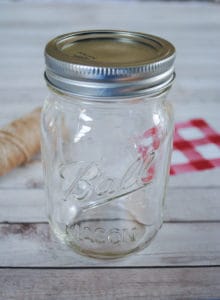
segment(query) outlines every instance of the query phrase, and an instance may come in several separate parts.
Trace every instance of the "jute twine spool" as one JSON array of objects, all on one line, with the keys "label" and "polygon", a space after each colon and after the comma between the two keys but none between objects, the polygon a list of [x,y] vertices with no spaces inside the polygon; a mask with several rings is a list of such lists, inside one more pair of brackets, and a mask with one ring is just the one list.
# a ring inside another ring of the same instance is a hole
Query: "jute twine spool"
[{"label": "jute twine spool", "polygon": [[19,165],[23,164],[30,160],[31,157],[39,152],[40,148],[40,116],[41,108],[38,108],[29,114],[21,118],[16,120],[9,124],[5,127],[0,130],[0,176],[8,172],[12,169]]}]

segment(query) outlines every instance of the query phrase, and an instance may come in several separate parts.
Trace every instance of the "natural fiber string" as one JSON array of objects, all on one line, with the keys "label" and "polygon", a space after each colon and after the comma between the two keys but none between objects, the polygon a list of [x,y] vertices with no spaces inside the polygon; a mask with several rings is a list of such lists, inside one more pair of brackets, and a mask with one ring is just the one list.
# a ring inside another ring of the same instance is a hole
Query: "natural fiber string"
[{"label": "natural fiber string", "polygon": [[[14,135],[9,132],[2,130],[0,130],[0,142],[5,141],[4,146],[6,150],[6,154],[8,149],[9,152],[13,146],[13,145],[16,146],[25,157],[25,161],[26,163],[29,159],[29,155],[27,149],[24,144],[24,140],[23,142],[19,137]],[[4,157],[1,158],[4,160]]]},{"label": "natural fiber string", "polygon": [[12,122],[5,127],[0,130],[0,176],[6,173],[12,169],[19,165],[27,162],[34,155],[39,152],[40,148],[40,113],[41,109],[38,108],[26,116]]}]

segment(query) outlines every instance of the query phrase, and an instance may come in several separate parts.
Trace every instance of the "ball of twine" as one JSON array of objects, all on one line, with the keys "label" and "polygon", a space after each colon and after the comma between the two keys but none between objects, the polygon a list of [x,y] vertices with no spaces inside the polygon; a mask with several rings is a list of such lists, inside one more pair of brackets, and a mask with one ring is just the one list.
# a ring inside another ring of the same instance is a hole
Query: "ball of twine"
[{"label": "ball of twine", "polygon": [[30,160],[32,156],[38,153],[40,149],[40,116],[41,108],[38,108],[29,114],[21,118],[14,121],[6,126],[0,130],[0,176],[8,172],[19,165],[23,164]]}]

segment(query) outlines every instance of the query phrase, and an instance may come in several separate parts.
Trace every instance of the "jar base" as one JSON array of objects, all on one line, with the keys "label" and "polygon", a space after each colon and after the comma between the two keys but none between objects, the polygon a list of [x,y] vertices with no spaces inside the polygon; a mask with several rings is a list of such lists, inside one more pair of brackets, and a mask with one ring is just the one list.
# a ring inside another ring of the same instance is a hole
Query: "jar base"
[{"label": "jar base", "polygon": [[144,249],[150,244],[157,234],[157,233],[162,225],[161,223],[161,225],[148,240],[141,244],[135,248],[128,251],[126,251],[118,253],[112,252],[114,253],[109,252],[101,253],[102,254],[95,252],[89,251],[85,251],[85,250],[72,243],[67,243],[65,242],[67,245],[77,253],[84,256],[96,259],[105,260],[112,260],[121,259],[131,255],[135,253],[139,252]]},{"label": "jar base", "polygon": [[118,207],[112,207],[108,209],[107,213],[101,208],[96,210],[80,214],[71,224],[65,225],[65,230],[61,230],[59,225],[51,221],[50,222],[52,228],[56,236],[76,252],[82,255],[100,259],[115,259],[120,258],[141,250],[149,244],[155,236],[162,224],[162,221],[158,224],[144,224],[135,218],[135,216],[129,211],[123,208]]}]

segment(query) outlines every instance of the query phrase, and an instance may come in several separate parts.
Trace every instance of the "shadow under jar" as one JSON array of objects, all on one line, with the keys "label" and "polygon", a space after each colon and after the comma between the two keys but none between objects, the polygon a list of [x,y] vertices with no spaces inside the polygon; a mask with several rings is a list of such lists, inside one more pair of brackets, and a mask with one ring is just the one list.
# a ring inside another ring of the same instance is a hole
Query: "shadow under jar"
[{"label": "shadow under jar", "polygon": [[97,30],[71,33],[56,37],[48,43],[45,50],[46,68],[45,76],[50,92],[45,101],[42,113],[42,155],[47,195],[47,210],[51,227],[57,236],[79,253],[98,258],[117,258],[139,250],[146,246],[156,234],[163,222],[163,204],[169,169],[173,129],[173,118],[171,104],[164,99],[174,79],[174,70],[175,48],[167,41],[158,37],[141,33],[110,30]]}]

